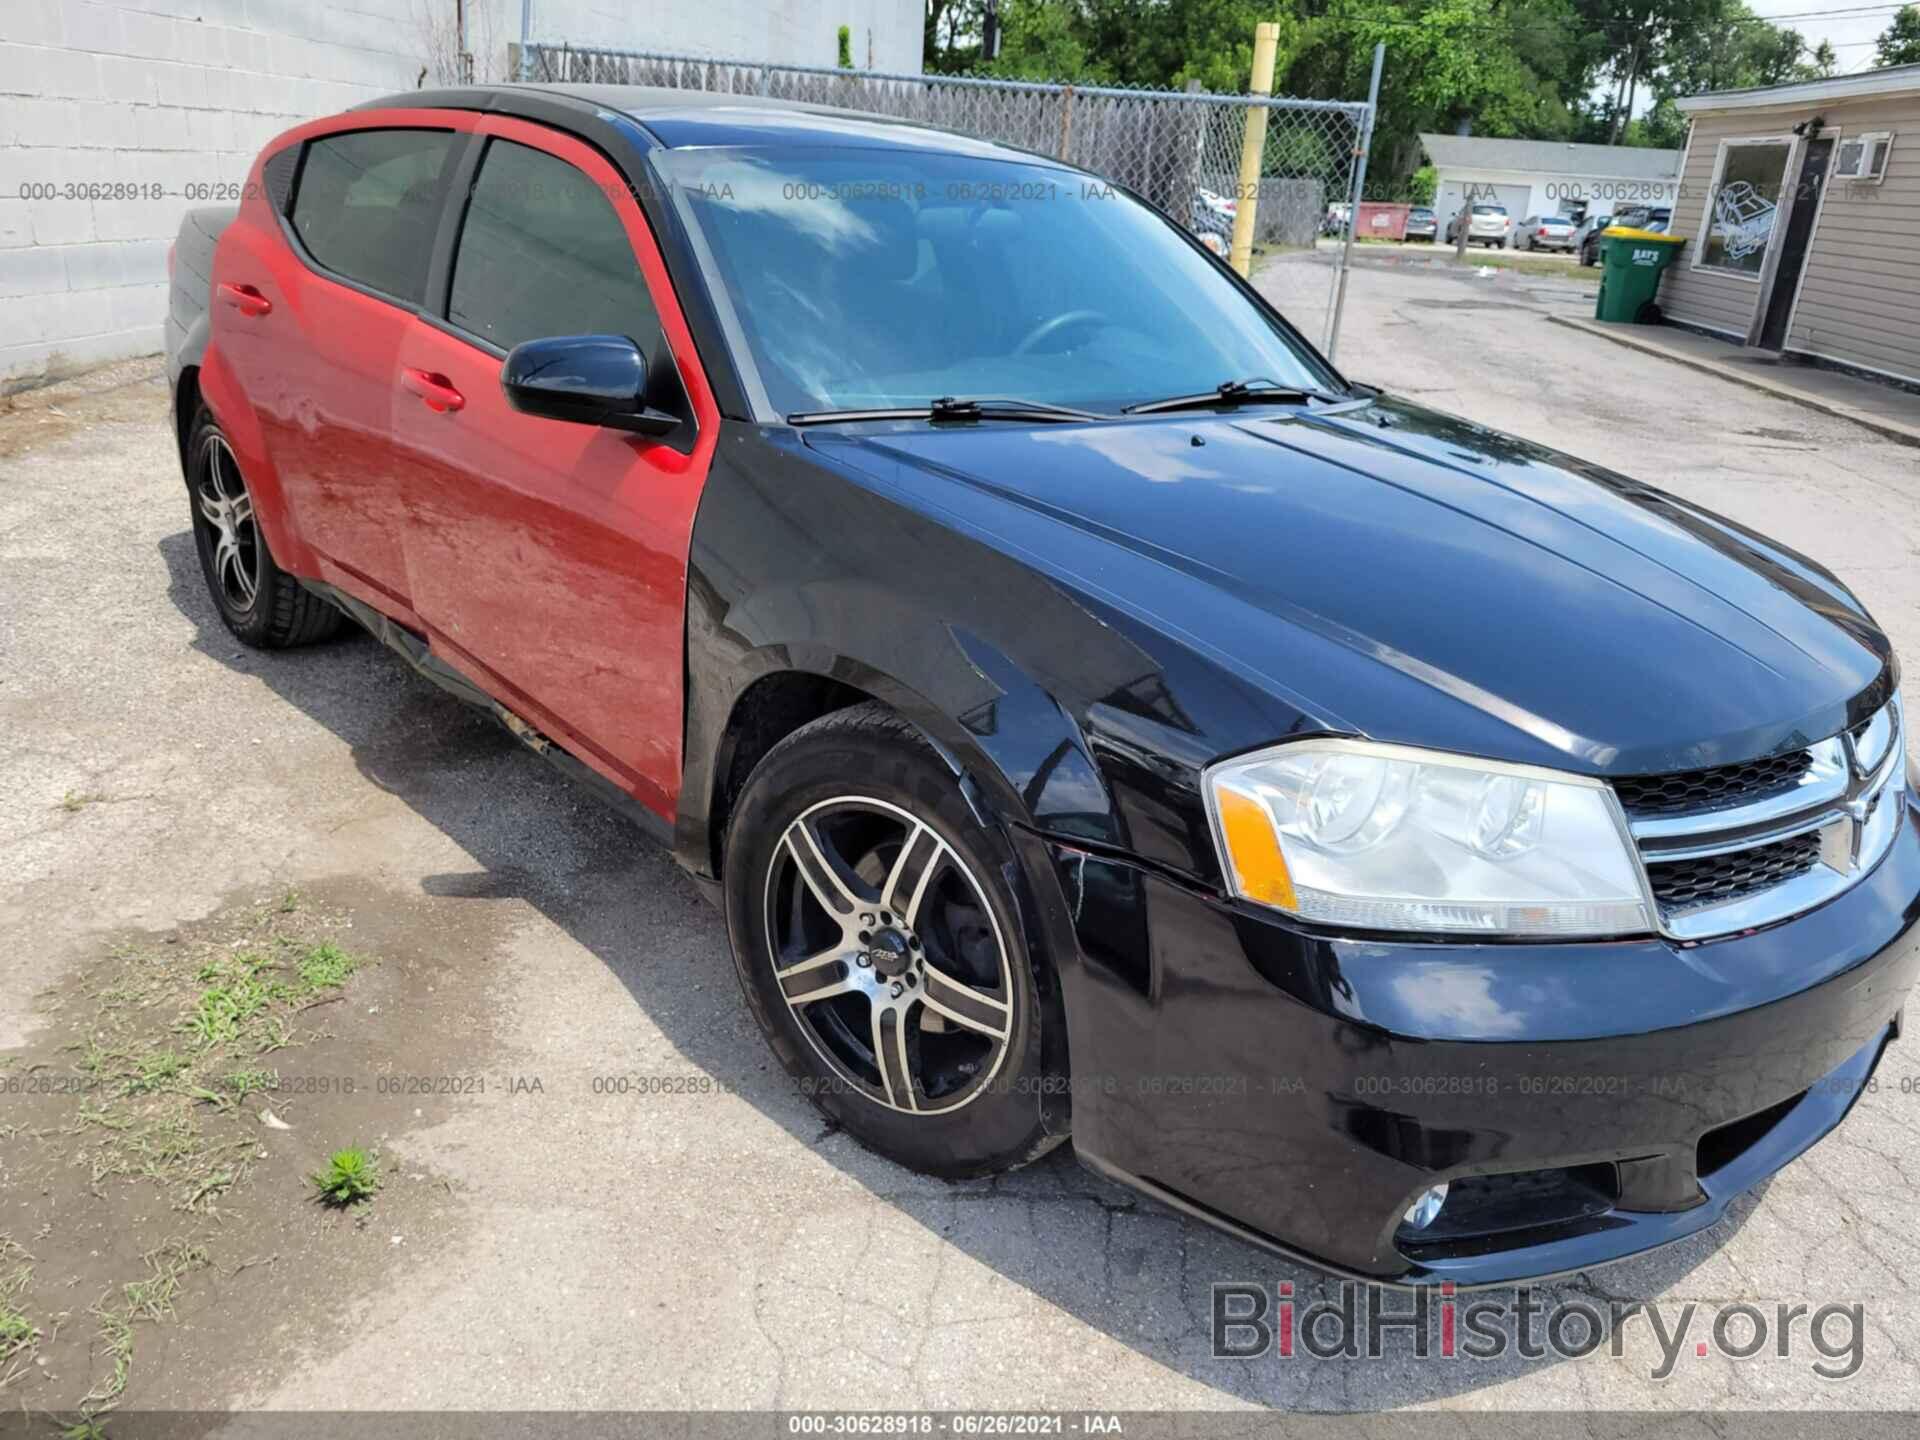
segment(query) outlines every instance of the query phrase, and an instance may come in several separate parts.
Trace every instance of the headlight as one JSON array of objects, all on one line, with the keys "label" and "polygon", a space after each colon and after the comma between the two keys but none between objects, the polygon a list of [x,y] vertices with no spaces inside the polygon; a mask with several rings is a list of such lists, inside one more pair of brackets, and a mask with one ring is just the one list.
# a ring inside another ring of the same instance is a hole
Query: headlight
[{"label": "headlight", "polygon": [[1640,868],[1615,797],[1602,780],[1397,746],[1326,738],[1291,743],[1211,767],[1204,778],[1207,800],[1225,869],[1236,894],[1314,922],[1376,930],[1566,937],[1646,933],[1655,929]]}]

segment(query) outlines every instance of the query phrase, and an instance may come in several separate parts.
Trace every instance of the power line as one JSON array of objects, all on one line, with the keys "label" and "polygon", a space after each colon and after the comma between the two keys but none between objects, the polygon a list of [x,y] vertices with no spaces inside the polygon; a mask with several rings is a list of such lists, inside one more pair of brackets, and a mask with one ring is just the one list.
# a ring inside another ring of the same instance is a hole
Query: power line
[{"label": "power line", "polygon": [[1769,13],[1753,12],[1752,17],[1770,22],[1782,20],[1812,20],[1864,18],[1874,15],[1895,13],[1907,6],[1897,3],[1856,7],[1838,10]]}]

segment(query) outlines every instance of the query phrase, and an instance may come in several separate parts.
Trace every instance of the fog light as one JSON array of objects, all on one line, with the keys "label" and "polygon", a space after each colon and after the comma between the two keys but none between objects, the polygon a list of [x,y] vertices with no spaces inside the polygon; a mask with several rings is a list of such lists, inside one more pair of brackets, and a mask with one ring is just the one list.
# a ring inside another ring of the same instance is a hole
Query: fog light
[{"label": "fog light", "polygon": [[1404,1219],[1405,1224],[1416,1230],[1424,1230],[1438,1217],[1447,1197],[1448,1185],[1443,1183],[1425,1191],[1406,1212]]}]

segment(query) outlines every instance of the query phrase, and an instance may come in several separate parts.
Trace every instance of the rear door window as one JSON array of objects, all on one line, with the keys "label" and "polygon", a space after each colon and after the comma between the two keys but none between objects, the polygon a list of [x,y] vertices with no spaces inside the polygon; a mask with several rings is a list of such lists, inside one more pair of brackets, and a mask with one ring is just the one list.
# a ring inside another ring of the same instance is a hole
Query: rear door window
[{"label": "rear door window", "polygon": [[312,257],[322,266],[346,278],[412,305],[424,298],[426,272],[440,212],[440,182],[457,138],[448,131],[393,129],[336,134],[308,144],[292,211],[292,225]]},{"label": "rear door window", "polygon": [[497,138],[489,143],[474,186],[455,256],[447,320],[504,350],[536,337],[602,333],[622,334],[647,348],[658,329],[658,317],[628,235],[607,195],[582,170],[544,151]]}]

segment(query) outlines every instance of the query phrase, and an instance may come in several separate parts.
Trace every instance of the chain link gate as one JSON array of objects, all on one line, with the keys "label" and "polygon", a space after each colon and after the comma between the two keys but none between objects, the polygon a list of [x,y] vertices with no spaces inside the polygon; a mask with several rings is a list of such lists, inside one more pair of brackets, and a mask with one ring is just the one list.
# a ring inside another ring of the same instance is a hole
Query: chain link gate
[{"label": "chain link gate", "polygon": [[534,42],[520,48],[520,78],[537,83],[639,85],[765,97],[838,107],[911,120],[1057,157],[1130,188],[1227,254],[1236,209],[1243,136],[1255,107],[1266,110],[1268,123],[1257,197],[1255,244],[1262,252],[1256,271],[1260,288],[1297,328],[1332,352],[1344,248],[1321,238],[1346,239],[1354,222],[1353,195],[1371,110],[1366,102],[1324,101],[1024,82],[941,75],[909,75]]}]

